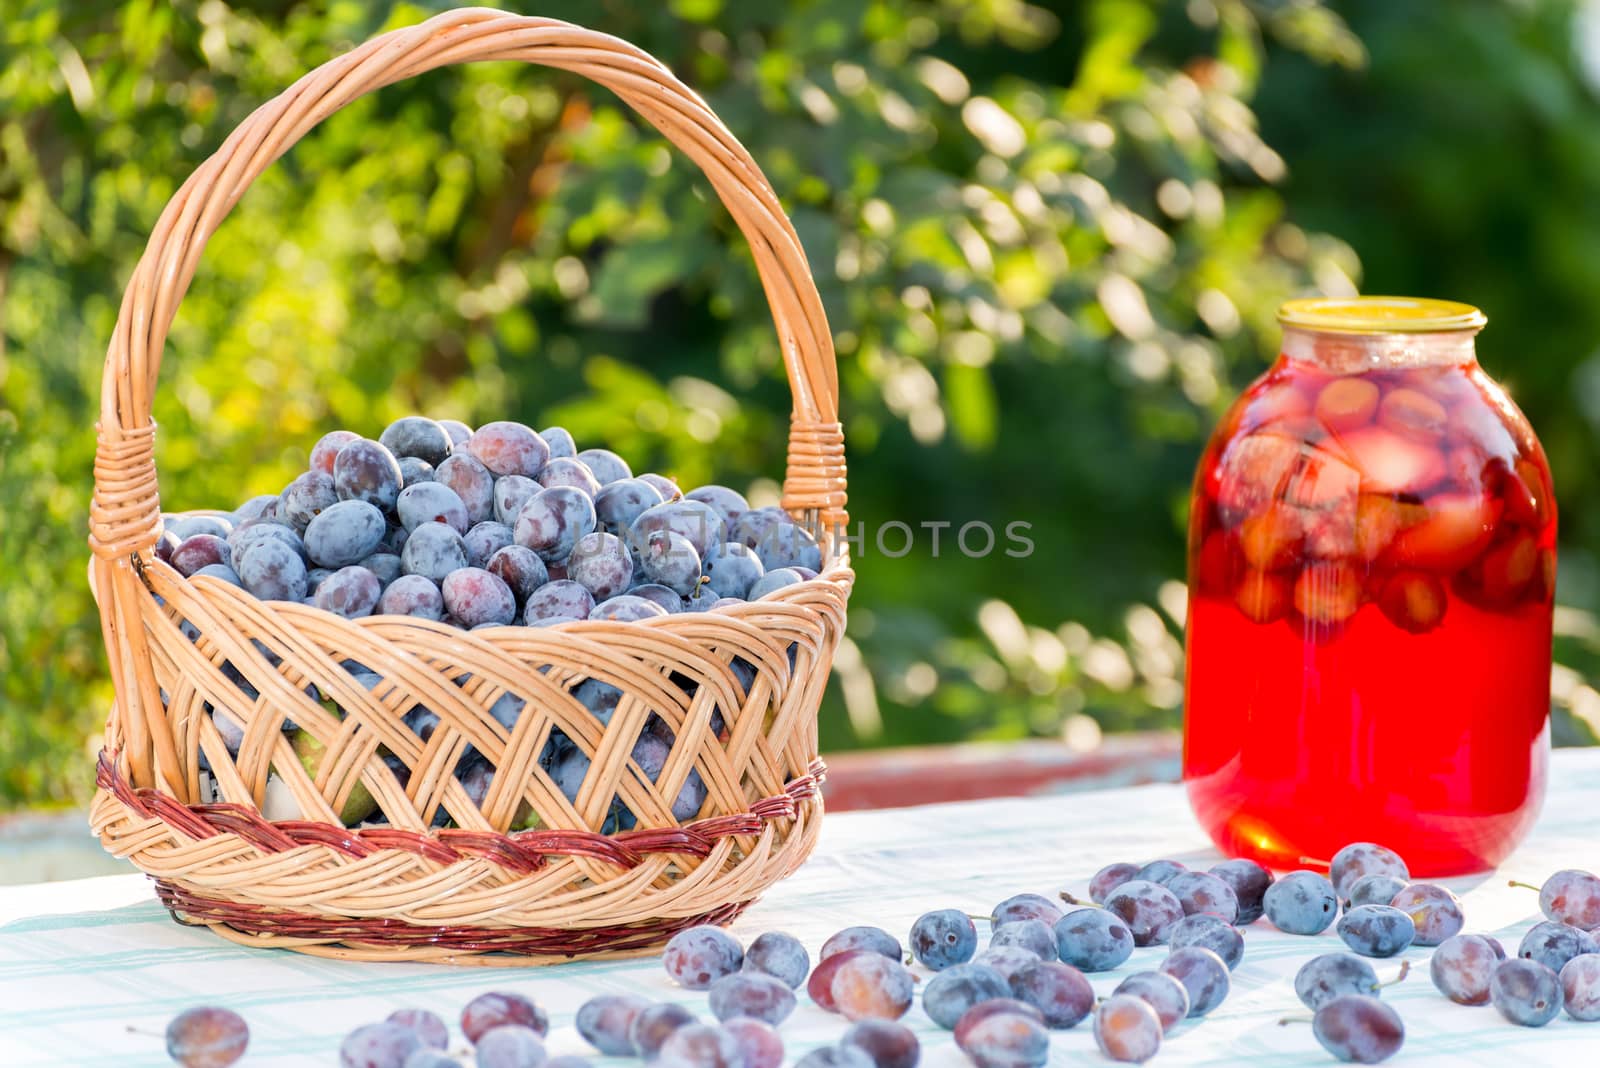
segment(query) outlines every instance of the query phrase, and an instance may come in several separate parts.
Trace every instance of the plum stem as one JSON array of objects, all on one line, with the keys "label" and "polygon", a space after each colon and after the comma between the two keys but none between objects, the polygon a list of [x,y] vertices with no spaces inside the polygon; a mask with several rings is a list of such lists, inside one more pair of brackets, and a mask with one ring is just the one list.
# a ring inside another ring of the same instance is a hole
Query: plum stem
[{"label": "plum stem", "polygon": [[1078,898],[1068,891],[1061,891],[1058,896],[1064,903],[1079,905],[1093,903],[1087,903]]},{"label": "plum stem", "polygon": [[1301,1015],[1297,1016],[1288,1016],[1280,1018],[1278,1021],[1279,1026],[1285,1026],[1290,1024],[1314,1022],[1314,1016],[1308,1016]]},{"label": "plum stem", "polygon": [[1411,968],[1411,962],[1408,960],[1403,960],[1399,971],[1395,977],[1382,983],[1378,984],[1377,989],[1381,989],[1404,981],[1407,977]]},{"label": "plum stem", "polygon": [[1308,865],[1322,868],[1323,869],[1331,869],[1331,861],[1319,858],[1305,856],[1301,856],[1297,858],[1296,862],[1302,865]]},{"label": "plum stem", "polygon": [[976,922],[982,922],[993,923],[995,918],[991,915],[967,914],[968,918]]},{"label": "plum stem", "polygon": [[1509,886],[1515,888],[1524,888],[1537,891],[1541,891],[1542,887],[1536,886],[1532,884],[1516,880],[1510,880],[1508,883]]}]

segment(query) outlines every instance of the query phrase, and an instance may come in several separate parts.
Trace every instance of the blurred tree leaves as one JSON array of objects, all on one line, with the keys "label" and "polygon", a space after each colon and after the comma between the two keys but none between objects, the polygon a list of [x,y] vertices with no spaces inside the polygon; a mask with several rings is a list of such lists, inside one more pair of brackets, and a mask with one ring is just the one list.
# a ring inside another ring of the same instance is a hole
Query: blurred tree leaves
[{"label": "blurred tree leaves", "polygon": [[[1295,291],[1350,291],[1360,270],[1348,245],[1289,222],[1282,198],[1285,158],[1257,129],[1257,83],[1293,55],[1300,75],[1360,83],[1364,49],[1332,10],[1313,0],[1056,0],[811,0],[782,4],[544,0],[525,9],[590,25],[638,43],[691,82],[750,149],[793,214],[838,338],[854,518],[867,525],[850,638],[824,716],[828,747],[1169,725],[1178,717],[1183,505],[1198,446],[1216,414],[1271,354],[1273,306]],[[332,117],[261,178],[214,237],[171,335],[158,405],[163,499],[172,508],[219,506],[283,486],[320,432],[341,424],[371,433],[402,412],[557,424],[689,483],[716,479],[773,500],[783,461],[788,401],[777,344],[747,249],[700,175],[606,93],[564,74],[496,63],[443,71],[388,88]],[[82,798],[107,693],[83,545],[101,361],[125,281],[166,198],[247,113],[308,69],[384,29],[413,23],[448,5],[425,3],[0,0],[0,507],[0,803]],[[968,557],[954,534],[969,523],[1029,524],[1033,555]],[[949,523],[936,555],[926,530],[904,558],[881,553],[874,534],[890,521]],[[1331,213],[1317,223],[1339,233],[1348,219]]]}]

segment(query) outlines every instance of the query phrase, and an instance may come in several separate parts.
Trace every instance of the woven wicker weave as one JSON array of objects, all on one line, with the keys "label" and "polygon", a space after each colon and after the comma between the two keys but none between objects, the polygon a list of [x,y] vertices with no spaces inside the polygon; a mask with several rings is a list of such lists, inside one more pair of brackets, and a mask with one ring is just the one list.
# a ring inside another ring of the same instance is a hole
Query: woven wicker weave
[{"label": "woven wicker weave", "polygon": [[[467,61],[520,60],[579,73],[613,90],[699,165],[750,243],[781,341],[794,401],[783,502],[790,513],[832,531],[845,521],[845,472],[831,335],[799,241],[758,166],[699,98],[649,55],[616,38],[556,21],[469,8],[379,37],[317,69],[249,116],[169,203],[128,286],[106,363],[91,518],[92,571],[117,698],[107,726],[91,823],[107,849],[149,872],[175,916],[241,942],[358,958],[532,963],[579,954],[637,952],[689,923],[725,921],[804,860],[815,842],[821,811],[816,714],[843,625],[853,575],[837,552],[820,577],[731,609],[630,623],[581,622],[543,629],[509,627],[469,632],[408,617],[341,618],[300,604],[259,601],[216,579],[185,579],[152,555],[161,524],[150,407],[166,333],[209,237],[255,178],[321,120],[369,91],[438,67]],[[537,763],[551,730],[561,730],[593,758],[583,787],[570,804]],[[651,713],[667,721],[677,740],[655,784],[629,759],[632,746]],[[480,812],[450,772],[469,743],[498,769]],[[335,816],[358,780],[373,794],[388,824],[350,831]],[[625,692],[609,725],[603,727],[569,692],[588,677]],[[305,818],[271,823],[259,814],[270,770],[283,781]],[[699,817],[680,828],[669,805],[695,768],[710,791]],[[289,718],[327,747],[316,777],[306,774],[281,729]],[[237,757],[231,757],[204,707],[224,707],[247,728]],[[615,795],[638,817],[638,829],[610,836],[598,833]],[[438,714],[441,723],[425,744],[400,719],[419,704]],[[508,691],[528,702],[509,733],[487,711]],[[353,659],[384,676],[369,693],[340,664]],[[201,803],[201,753],[212,768],[220,803]],[[729,665],[736,656],[756,669],[748,694]],[[507,833],[530,806],[542,829]],[[312,683],[346,712],[343,719],[307,694]],[[398,779],[384,763],[380,746],[410,770]],[[429,830],[441,808],[456,826]],[[241,675],[260,696],[251,701],[237,683]]]}]

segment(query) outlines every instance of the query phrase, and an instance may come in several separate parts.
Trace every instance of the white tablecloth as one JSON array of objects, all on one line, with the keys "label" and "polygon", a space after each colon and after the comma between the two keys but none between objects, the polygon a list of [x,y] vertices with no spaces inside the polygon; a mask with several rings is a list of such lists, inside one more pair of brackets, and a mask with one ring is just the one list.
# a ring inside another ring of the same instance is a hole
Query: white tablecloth
[{"label": "white tablecloth", "polygon": [[[243,1014],[253,1033],[244,1065],[333,1065],[344,1033],[404,1006],[430,1007],[454,1023],[463,1003],[490,988],[520,991],[552,1013],[551,1052],[590,1052],[571,1024],[577,1007],[596,993],[629,991],[683,1004],[709,1018],[705,996],[674,987],[655,959],[571,964],[536,970],[336,962],[283,951],[247,950],[170,921],[140,875],[0,889],[0,1066],[167,1066],[162,1040],[127,1030],[160,1033],[171,1016],[192,1004],[221,1003]],[[1147,786],[1076,795],[963,803],[828,817],[819,850],[800,872],[747,912],[733,931],[747,942],[763,930],[787,929],[815,951],[834,930],[856,923],[880,924],[902,938],[923,911],[949,906],[981,914],[1012,892],[1083,891],[1086,879],[1105,862],[1170,857],[1200,868],[1217,860],[1177,786]],[[1331,1063],[1305,1025],[1279,1027],[1280,1016],[1302,1012],[1291,987],[1294,971],[1311,955],[1343,948],[1331,931],[1313,938],[1282,935],[1262,921],[1246,929],[1246,953],[1227,1001],[1207,1018],[1175,1027],[1154,1064],[1280,1066]],[[1407,1044],[1393,1064],[1448,1068],[1464,1065],[1579,1068],[1600,1063],[1600,1024],[1578,1025],[1564,1015],[1540,1031],[1512,1027],[1491,1008],[1456,1007],[1434,992],[1426,974],[1427,949],[1407,951],[1413,977],[1384,993],[1407,1022]],[[1532,836],[1499,873],[1452,881],[1465,902],[1469,930],[1496,933],[1511,951],[1538,915],[1536,894],[1506,886],[1508,875],[1536,883],[1560,867],[1600,870],[1600,750],[1557,753],[1545,812]],[[792,1059],[836,1040],[846,1022],[811,1005],[802,992],[800,1007],[781,1029]],[[917,1005],[905,1019],[924,1039],[923,1065],[954,1068],[967,1061]],[[1051,1065],[1101,1063],[1087,1024],[1053,1035]],[[1117,972],[1090,976],[1097,992],[1107,995],[1125,974],[1157,966],[1163,949],[1141,949]],[[1383,977],[1398,970],[1395,962],[1374,962]],[[633,1064],[596,1058],[597,1066]]]}]

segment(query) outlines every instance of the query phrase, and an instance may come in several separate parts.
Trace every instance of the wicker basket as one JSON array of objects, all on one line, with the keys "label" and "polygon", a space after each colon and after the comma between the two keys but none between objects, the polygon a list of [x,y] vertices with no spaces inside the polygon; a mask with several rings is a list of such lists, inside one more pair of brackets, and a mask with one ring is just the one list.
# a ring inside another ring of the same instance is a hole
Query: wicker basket
[{"label": "wicker basket", "polygon": [[[169,203],[128,286],[106,362],[91,517],[92,576],[117,695],[100,760],[91,824],[107,849],[150,874],[174,917],[241,943],[358,959],[514,963],[643,951],[689,924],[726,921],[807,858],[822,817],[816,714],[840,635],[853,576],[842,553],[831,550],[823,575],[744,606],[635,623],[581,622],[545,629],[509,627],[470,632],[408,617],[342,618],[301,604],[259,601],[216,579],[186,579],[152,556],[161,525],[151,407],[165,336],[209,237],[259,174],[325,117],[374,89],[451,63],[515,59],[579,73],[613,90],[699,165],[750,243],[781,342],[794,399],[783,506],[826,532],[845,522],[845,473],[832,340],[799,240],[757,165],[700,98],[653,58],[619,39],[557,21],[470,8],[381,36],[315,70],[249,116]],[[560,730],[593,758],[585,783],[570,804],[537,762],[551,731]],[[652,713],[667,721],[676,741],[655,784],[629,758],[634,740]],[[480,811],[450,772],[469,743],[498,769]],[[359,780],[374,796],[388,824],[347,830],[335,816]],[[610,725],[602,726],[570,693],[586,677],[624,691]],[[702,775],[710,794],[697,819],[678,826],[669,807],[692,769]],[[283,781],[305,818],[272,822],[260,815],[270,770]],[[315,777],[305,773],[281,728],[289,718],[327,748]],[[246,725],[238,757],[231,757],[204,706],[224,705]],[[637,816],[638,830],[599,834],[614,795]],[[487,710],[508,691],[528,702],[509,732]],[[421,703],[441,720],[426,744],[400,721]],[[383,675],[385,684],[368,693],[340,665],[352,659]],[[541,817],[541,830],[507,832],[524,805]],[[201,753],[211,768],[219,801],[202,803]],[[729,667],[736,657],[755,669],[748,691]],[[312,683],[346,712],[342,719],[306,692]],[[391,773],[383,754],[396,756],[410,774]],[[429,829],[441,809],[456,826]],[[260,697],[242,697],[241,675]]]}]

